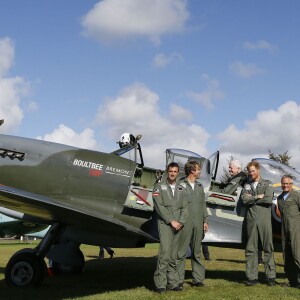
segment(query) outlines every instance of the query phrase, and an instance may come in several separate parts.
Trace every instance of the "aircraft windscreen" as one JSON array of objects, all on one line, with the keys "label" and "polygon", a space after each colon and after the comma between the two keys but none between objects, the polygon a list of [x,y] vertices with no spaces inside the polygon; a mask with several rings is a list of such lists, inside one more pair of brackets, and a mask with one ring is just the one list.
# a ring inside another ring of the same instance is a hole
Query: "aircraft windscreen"
[{"label": "aircraft windscreen", "polygon": [[166,152],[166,165],[167,165],[172,162],[174,162],[178,163],[179,167],[179,174],[178,178],[186,177],[185,176],[184,166],[187,161],[191,161],[194,160],[200,163],[202,169],[200,178],[198,181],[205,187],[209,185],[210,183],[209,175],[207,171],[206,165],[207,163],[207,159],[196,153],[187,150],[181,149],[176,149],[172,148],[174,149],[167,149]]},{"label": "aircraft windscreen", "polygon": [[129,152],[133,149],[134,149],[134,146],[130,146],[132,145],[128,146],[118,149],[114,151],[113,152],[113,153],[119,156],[122,156]]},{"label": "aircraft windscreen", "polygon": [[167,149],[166,152],[166,167],[169,163],[174,162],[178,163],[179,167],[179,172],[180,176],[185,176],[184,167],[185,163],[189,160],[198,160],[202,157],[201,156],[193,152],[187,150],[181,149],[176,149],[172,148],[174,149]]}]

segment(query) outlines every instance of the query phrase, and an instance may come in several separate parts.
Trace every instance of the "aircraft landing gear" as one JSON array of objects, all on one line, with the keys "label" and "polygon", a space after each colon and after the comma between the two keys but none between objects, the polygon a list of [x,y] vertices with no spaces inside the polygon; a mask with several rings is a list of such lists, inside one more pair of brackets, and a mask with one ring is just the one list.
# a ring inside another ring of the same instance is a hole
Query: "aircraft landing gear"
[{"label": "aircraft landing gear", "polygon": [[24,286],[37,286],[41,284],[43,280],[47,270],[46,264],[44,258],[49,249],[53,244],[63,229],[63,226],[57,223],[51,226],[51,227],[45,236],[39,244],[35,249],[23,249],[15,253],[11,258],[7,264],[5,271],[5,279],[8,285],[19,287]]},{"label": "aircraft landing gear", "polygon": [[[84,265],[85,263],[84,256],[81,250],[77,247],[76,246],[75,251],[72,255],[72,260],[73,260],[71,264],[63,263],[53,260],[52,263],[52,270],[53,268],[55,274],[81,274],[83,271]],[[69,246],[65,246],[66,249]]]},{"label": "aircraft landing gear", "polygon": [[34,249],[22,249],[14,254],[9,261],[6,267],[5,271],[5,275],[6,281],[9,285],[14,286],[35,286],[40,285],[43,280],[47,270],[47,267],[45,261],[34,253]]}]

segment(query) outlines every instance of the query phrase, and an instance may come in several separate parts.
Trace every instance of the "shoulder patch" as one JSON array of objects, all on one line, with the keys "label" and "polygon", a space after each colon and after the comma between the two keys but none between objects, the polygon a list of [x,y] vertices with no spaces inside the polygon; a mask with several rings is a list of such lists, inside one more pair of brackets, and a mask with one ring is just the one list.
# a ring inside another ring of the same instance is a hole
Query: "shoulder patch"
[{"label": "shoulder patch", "polygon": [[185,182],[181,182],[180,185],[184,188],[188,187],[187,186]]},{"label": "shoulder patch", "polygon": [[167,190],[167,186],[165,185],[161,185],[161,189],[165,191]]},{"label": "shoulder patch", "polygon": [[160,195],[160,192],[158,188],[157,188],[153,190],[152,196],[155,197]]}]

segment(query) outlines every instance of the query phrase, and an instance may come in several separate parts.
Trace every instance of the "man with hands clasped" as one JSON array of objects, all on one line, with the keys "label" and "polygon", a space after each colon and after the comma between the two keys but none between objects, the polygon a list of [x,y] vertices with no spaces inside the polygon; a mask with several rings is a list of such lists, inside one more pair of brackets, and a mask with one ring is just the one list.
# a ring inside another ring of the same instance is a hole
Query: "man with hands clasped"
[{"label": "man with hands clasped", "polygon": [[158,293],[165,293],[167,288],[174,291],[180,291],[179,284],[179,277],[177,269],[177,258],[178,240],[187,217],[187,208],[186,191],[185,187],[177,183],[176,180],[179,173],[179,168],[178,164],[173,162],[168,165],[167,170],[167,177],[155,185],[153,192],[154,207],[158,217],[158,228],[160,240],[160,246],[156,270],[154,274],[154,284]]}]

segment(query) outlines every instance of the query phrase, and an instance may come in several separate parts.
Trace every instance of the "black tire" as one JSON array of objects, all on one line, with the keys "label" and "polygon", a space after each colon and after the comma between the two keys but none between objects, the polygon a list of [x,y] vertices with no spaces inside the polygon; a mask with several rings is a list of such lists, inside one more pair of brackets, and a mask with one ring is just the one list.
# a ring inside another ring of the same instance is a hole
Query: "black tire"
[{"label": "black tire", "polygon": [[78,248],[78,253],[80,261],[80,266],[67,265],[59,263],[55,261],[52,261],[52,267],[54,271],[54,273],[59,274],[81,274],[83,271],[85,260],[84,261],[84,256],[81,250],[79,249]]},{"label": "black tire", "polygon": [[41,284],[45,276],[47,268],[44,260],[36,256],[32,249],[22,249],[13,255],[9,261],[6,266],[5,273],[5,279],[7,284],[11,286],[21,287],[28,286],[37,286]]}]

